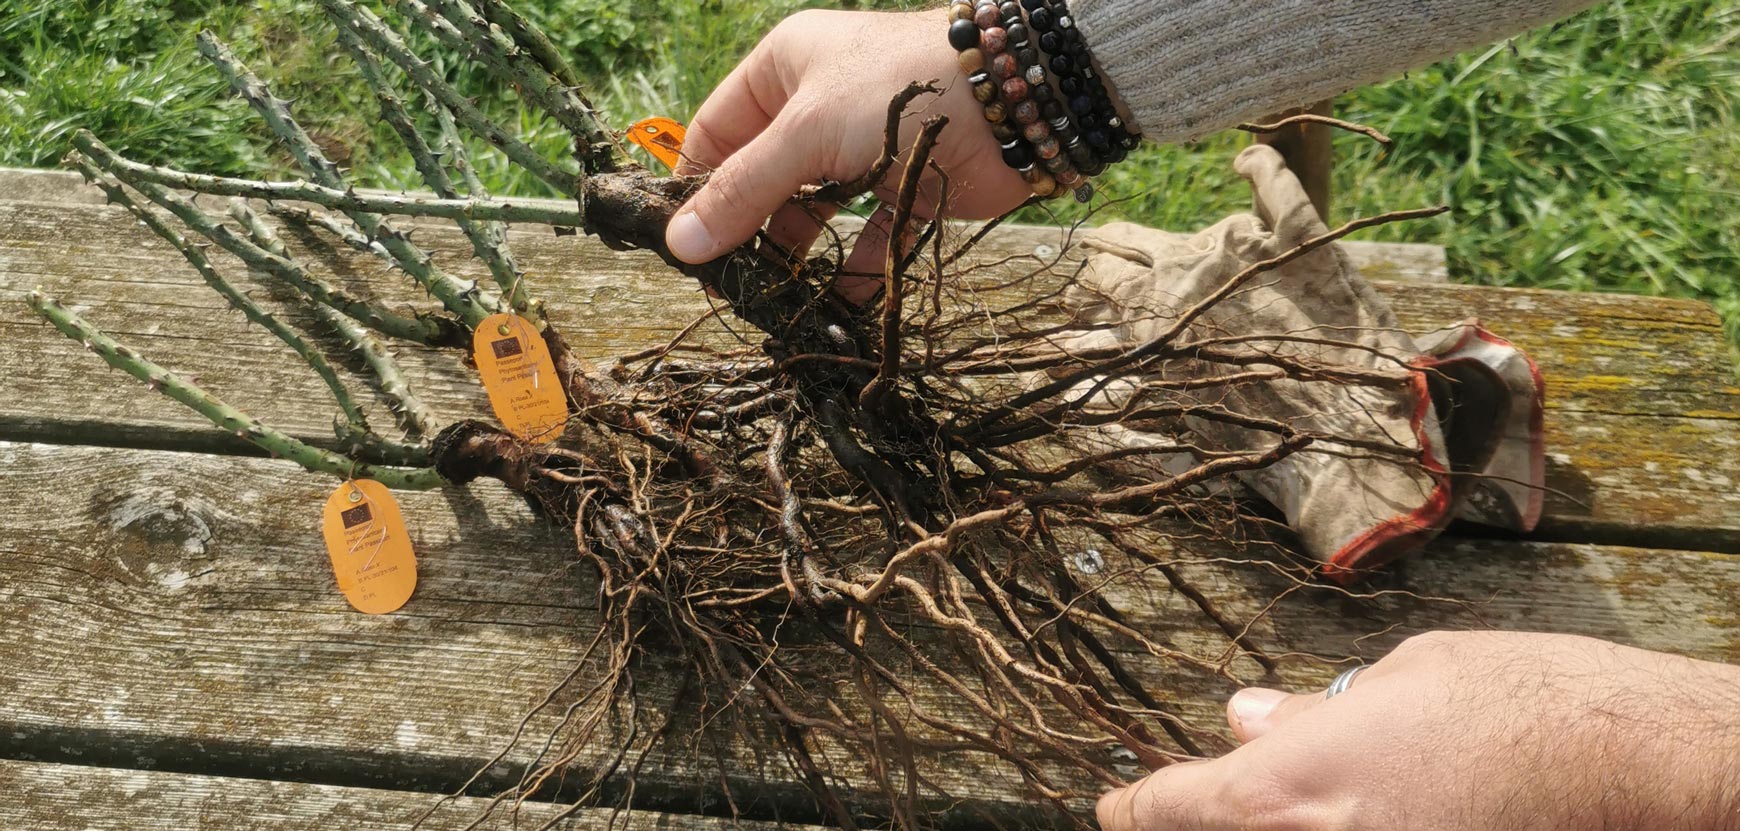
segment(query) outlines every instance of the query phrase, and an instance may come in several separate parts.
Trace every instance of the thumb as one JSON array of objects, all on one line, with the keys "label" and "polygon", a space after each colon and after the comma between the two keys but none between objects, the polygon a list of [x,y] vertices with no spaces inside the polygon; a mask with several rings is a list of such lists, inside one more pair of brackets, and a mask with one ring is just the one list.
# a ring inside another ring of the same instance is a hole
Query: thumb
[{"label": "thumb", "polygon": [[1173,829],[1191,829],[1195,831],[1214,831],[1239,827],[1229,822],[1217,801],[1226,777],[1230,774],[1229,762],[1224,758],[1175,764],[1158,770],[1132,785],[1111,791],[1101,796],[1096,805],[1096,815],[1101,831],[1169,831]]},{"label": "thumb", "polygon": [[789,108],[756,138],[729,157],[711,175],[706,183],[672,219],[666,230],[666,244],[673,255],[686,262],[697,264],[714,260],[750,239],[775,211],[785,204],[804,183],[817,180],[808,149],[793,146],[800,133],[792,127]]},{"label": "thumb", "polygon": [[1265,688],[1247,688],[1237,692],[1227,703],[1228,724],[1241,743],[1249,743],[1277,728],[1291,719],[1323,702],[1324,694],[1296,695]]}]

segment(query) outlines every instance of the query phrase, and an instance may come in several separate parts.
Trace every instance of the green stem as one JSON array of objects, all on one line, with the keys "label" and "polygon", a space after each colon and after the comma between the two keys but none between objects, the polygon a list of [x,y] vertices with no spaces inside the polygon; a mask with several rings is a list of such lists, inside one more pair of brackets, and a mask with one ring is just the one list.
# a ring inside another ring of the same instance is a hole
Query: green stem
[{"label": "green stem", "polygon": [[[345,27],[336,27],[340,44],[347,49],[365,82],[375,94],[382,118],[394,131],[411,154],[414,164],[426,184],[440,198],[451,199],[459,196],[455,185],[435,152],[424,138],[377,60],[367,51],[356,34]],[[506,291],[516,284],[517,266],[507,245],[505,234],[498,223],[457,220],[457,224],[471,242],[474,253],[489,269],[496,283]],[[463,159],[463,147],[456,149],[446,142],[450,163],[457,168]],[[522,294],[513,307],[520,312],[525,309]],[[443,127],[451,127],[450,115],[443,122]],[[445,108],[436,103],[436,109],[445,114]],[[455,152],[461,155],[458,161],[450,157]],[[470,172],[467,163],[463,169]]]},{"label": "green stem", "polygon": [[210,216],[170,188],[181,188],[174,176],[164,177],[141,174],[141,166],[117,156],[87,131],[81,130],[74,135],[74,145],[96,165],[174,214],[190,227],[236,255],[251,268],[277,276],[318,302],[336,309],[375,330],[392,337],[433,346],[470,345],[469,334],[455,321],[434,315],[409,317],[388,311],[356,298],[308,273],[292,260],[259,247]]},{"label": "green stem", "polygon": [[523,97],[548,113],[575,137],[577,155],[587,173],[608,172],[615,169],[615,144],[591,104],[570,85],[564,85],[498,27],[493,26],[464,0],[398,0],[397,5],[408,19],[442,41],[451,49],[474,56],[500,79],[513,85]]},{"label": "green stem", "polygon": [[579,177],[558,167],[529,146],[488,119],[460,92],[441,78],[431,66],[408,48],[398,34],[371,11],[349,0],[318,0],[339,27],[353,31],[375,52],[400,68],[420,89],[450,109],[461,124],[498,148],[512,161],[565,196],[576,196],[581,190]]},{"label": "green stem", "polygon": [[346,420],[366,430],[366,418],[333,368],[323,355],[291,328],[267,312],[214,269],[207,258],[181,234],[162,221],[155,212],[148,210],[134,200],[118,185],[107,180],[86,160],[81,159],[79,166],[82,173],[104,191],[110,201],[120,205],[135,215],[152,231],[175,247],[194,268],[208,285],[248,319],[260,325],[287,345],[310,366],[328,387]]},{"label": "green stem", "polygon": [[[199,51],[223,74],[236,94],[248,101],[267,123],[273,133],[283,140],[306,173],[317,183],[330,188],[347,188],[348,184],[336,165],[324,153],[289,111],[288,102],[272,95],[270,88],[235,57],[232,51],[208,31],[202,31],[197,38]],[[428,253],[410,243],[408,234],[397,229],[379,215],[359,210],[345,212],[367,235],[378,240],[407,274],[462,321],[468,329],[473,329],[492,313],[500,302],[481,294],[475,281],[461,281],[446,274],[436,266]]]},{"label": "green stem", "polygon": [[[498,286],[510,300],[515,311],[523,313],[535,308],[539,321],[543,318],[541,305],[532,300],[524,275],[508,244],[505,225],[492,221],[482,221],[472,224],[477,234],[469,234],[480,257],[489,252],[486,258]],[[443,156],[461,176],[469,196],[476,198],[488,198],[488,192],[470,162],[469,156],[449,110],[437,102],[431,102],[438,126]]]},{"label": "green stem", "polygon": [[[376,378],[377,385],[399,425],[412,439],[419,438],[433,432],[432,416],[428,408],[415,394],[396,362],[383,344],[364,327],[355,321],[321,304],[310,304],[325,325],[332,329],[363,362]],[[258,244],[270,251],[286,252],[282,242],[244,202],[239,200],[231,207],[231,215],[238,220]],[[360,233],[333,218],[321,216],[331,222],[334,231],[352,236],[366,246],[370,244]],[[343,440],[347,437],[341,431],[338,437]]]},{"label": "green stem", "polygon": [[376,480],[391,488],[406,490],[424,490],[440,487],[445,481],[431,468],[404,468],[375,466],[306,444],[260,422],[114,340],[39,290],[34,290],[26,297],[30,308],[69,338],[82,343],[112,366],[144,382],[153,389],[203,415],[214,424],[276,456],[282,457],[311,471],[331,474],[344,478],[364,478]]},{"label": "green stem", "polygon": [[582,219],[576,207],[505,201],[493,199],[435,199],[385,194],[366,194],[351,189],[341,190],[323,187],[305,181],[269,182],[215,176],[146,165],[116,156],[86,131],[80,131],[74,138],[75,145],[91,156],[98,166],[131,184],[136,181],[207,194],[274,200],[307,202],[340,211],[359,210],[392,215],[488,220],[567,227],[582,227]]}]

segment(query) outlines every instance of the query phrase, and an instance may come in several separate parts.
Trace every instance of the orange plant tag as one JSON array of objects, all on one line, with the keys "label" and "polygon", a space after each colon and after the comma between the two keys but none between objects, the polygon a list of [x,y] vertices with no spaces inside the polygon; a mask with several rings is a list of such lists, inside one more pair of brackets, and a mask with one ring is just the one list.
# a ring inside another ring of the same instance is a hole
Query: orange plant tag
[{"label": "orange plant tag", "polygon": [[323,513],[322,531],[339,589],[354,608],[367,614],[386,614],[401,608],[412,594],[416,584],[416,562],[400,509],[387,488],[378,482],[364,479],[348,481],[337,488],[327,499]]},{"label": "orange plant tag", "polygon": [[685,137],[685,127],[680,123],[668,118],[652,117],[637,122],[628,129],[627,136],[629,140],[645,149],[663,164],[674,170],[680,160],[680,150]]},{"label": "orange plant tag", "polygon": [[561,436],[569,416],[567,401],[547,345],[531,322],[516,315],[504,313],[487,317],[474,331],[474,359],[496,416],[507,430],[524,440],[537,443],[548,443]]}]

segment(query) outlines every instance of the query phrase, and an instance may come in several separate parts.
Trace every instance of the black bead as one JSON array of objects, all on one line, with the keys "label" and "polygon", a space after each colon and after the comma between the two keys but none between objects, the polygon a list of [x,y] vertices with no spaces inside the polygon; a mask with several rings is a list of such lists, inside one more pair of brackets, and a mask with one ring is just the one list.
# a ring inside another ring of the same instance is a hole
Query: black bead
[{"label": "black bead", "polygon": [[1126,133],[1119,141],[1120,147],[1128,151],[1133,150],[1140,146],[1141,140],[1140,136],[1135,134]]},{"label": "black bead", "polygon": [[1021,15],[1021,10],[1018,2],[1011,0],[1007,0],[999,5],[999,10],[1005,19],[1011,18],[1020,19]]},{"label": "black bead", "polygon": [[1066,116],[1066,111],[1062,102],[1054,100],[1043,103],[1042,114],[1047,120],[1053,121]]},{"label": "black bead", "polygon": [[1037,64],[1039,60],[1039,53],[1030,47],[1026,47],[1016,52],[1016,57],[1021,66],[1025,67]]},{"label": "black bead", "polygon": [[1103,174],[1109,165],[1108,160],[1102,158],[1086,168],[1079,171],[1083,176],[1092,177]]},{"label": "black bead", "polygon": [[1071,98],[1069,104],[1071,112],[1078,116],[1085,115],[1093,109],[1093,102],[1087,95],[1076,95]]},{"label": "black bead", "polygon": [[1072,143],[1068,151],[1068,155],[1078,170],[1088,167],[1095,163],[1096,158],[1092,150],[1084,143]]},{"label": "black bead", "polygon": [[1127,158],[1129,151],[1121,146],[1117,146],[1110,151],[1107,160],[1108,164],[1116,164],[1122,162]]},{"label": "black bead", "polygon": [[1062,54],[1058,54],[1053,57],[1050,64],[1052,70],[1060,75],[1065,75],[1074,71],[1075,63],[1068,55]]},{"label": "black bead", "polygon": [[1007,143],[1002,146],[1002,158],[1008,166],[1019,169],[1030,166],[1034,163],[1034,153],[1030,146],[1020,141]]},{"label": "black bead", "polygon": [[1063,45],[1063,42],[1057,33],[1053,32],[1046,32],[1039,37],[1039,46],[1048,54],[1058,54]]},{"label": "black bead", "polygon": [[1051,12],[1048,8],[1031,9],[1028,16],[1029,22],[1035,30],[1042,32],[1051,31],[1055,22]]},{"label": "black bead", "polygon": [[1098,152],[1110,148],[1111,144],[1111,138],[1106,131],[1099,129],[1089,129],[1084,132],[1083,136],[1088,145]]},{"label": "black bead", "polygon": [[1059,90],[1066,96],[1073,97],[1082,93],[1082,84],[1080,80],[1072,76],[1063,76],[1059,82]]},{"label": "black bead", "polygon": [[1053,91],[1049,84],[1042,83],[1038,85],[1030,85],[1030,94],[1033,100],[1043,103],[1052,101]]},{"label": "black bead", "polygon": [[958,51],[964,51],[969,49],[976,48],[980,45],[980,28],[971,20],[957,20],[951,24],[948,34],[950,45]]},{"label": "black bead", "polygon": [[1013,46],[1025,45],[1028,39],[1029,35],[1027,28],[1021,22],[1006,23],[1005,28],[1009,43]]},{"label": "black bead", "polygon": [[1037,9],[1046,7],[1046,0],[1021,0],[1021,4],[1026,10],[1030,12]]}]

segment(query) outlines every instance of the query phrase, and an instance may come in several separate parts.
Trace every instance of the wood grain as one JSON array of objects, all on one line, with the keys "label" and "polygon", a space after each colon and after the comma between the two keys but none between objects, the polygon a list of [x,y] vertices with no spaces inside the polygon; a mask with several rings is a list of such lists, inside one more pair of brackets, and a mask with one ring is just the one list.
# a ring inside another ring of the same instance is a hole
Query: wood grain
[{"label": "wood grain", "polygon": [[[1740,551],[1740,388],[1733,382],[1718,318],[1706,303],[1666,299],[1403,283],[1383,285],[1407,326],[1422,331],[1474,315],[1530,351],[1542,365],[1549,387],[1547,442],[1552,461],[1543,538]],[[158,361],[193,375],[214,392],[296,436],[328,444],[334,408],[319,383],[283,347],[224,308],[174,252],[115,208],[67,203],[0,201],[0,407],[0,438],[235,453],[254,450],[169,401],[142,392],[33,318],[18,298],[39,284]],[[708,307],[699,290],[645,255],[610,252],[588,238],[515,231],[513,244],[565,333],[584,353],[601,358],[661,342]],[[446,419],[488,414],[480,389],[454,357],[407,347],[400,354],[423,397]],[[1068,240],[1064,231],[1028,227],[992,235],[982,255],[1021,268],[1056,252]],[[322,247],[320,258],[340,281],[391,294],[405,282],[369,260]],[[481,278],[464,242],[450,229],[429,226],[418,235],[453,272]],[[721,325],[708,330],[716,342],[733,336]]]},{"label": "wood grain", "polygon": [[[583,641],[596,627],[590,578],[574,565],[571,540],[544,527],[507,491],[488,483],[464,492],[402,495],[421,563],[418,592],[401,612],[376,618],[351,612],[334,589],[314,523],[330,483],[279,461],[123,449],[0,443],[0,599],[0,756],[441,792],[453,788],[495,754],[527,710],[571,669]],[[1269,652],[1297,653],[1270,682],[1309,689],[1335,673],[1331,658],[1381,655],[1408,634],[1435,628],[1494,627],[1581,633],[1715,660],[1740,661],[1740,621],[1731,602],[1740,592],[1740,556],[1582,545],[1445,539],[1395,571],[1372,597],[1352,598],[1325,587],[1296,587],[1259,562],[1240,567],[1223,548],[1184,553],[1190,577]],[[1176,592],[1157,582],[1132,581],[1115,599],[1145,633],[1169,647],[1212,659],[1227,645]],[[1235,682],[1133,656],[1135,671],[1198,725],[1217,725],[1225,697],[1240,683],[1263,681],[1245,661],[1234,666]],[[637,786],[642,805],[689,812],[719,803],[710,762],[676,752],[655,756]],[[777,766],[739,745],[728,753],[741,804],[751,816],[815,817],[803,791]],[[964,808],[1018,818],[1032,810],[1008,773],[963,753],[938,761],[940,782],[974,799]],[[826,747],[820,757],[846,782],[862,782],[859,759]],[[675,678],[647,676],[651,700]],[[528,728],[539,737],[552,721],[541,717]]]},{"label": "wood grain", "polygon": [[[206,829],[226,831],[402,831],[436,803],[436,796],[424,793],[243,778],[177,774],[137,770],[5,760],[0,765],[0,827],[32,831],[157,831],[161,829]],[[619,831],[802,831],[811,827],[642,811],[613,815],[610,810],[585,808],[554,826],[558,829],[599,829],[609,827]],[[478,830],[534,829],[564,813],[566,806],[531,801],[515,812],[502,807]],[[459,831],[487,808],[487,799],[462,798],[444,806],[421,827],[431,831]]]}]

